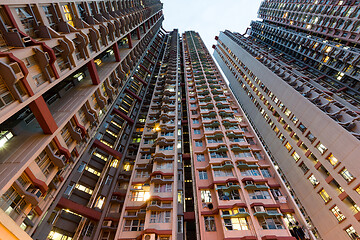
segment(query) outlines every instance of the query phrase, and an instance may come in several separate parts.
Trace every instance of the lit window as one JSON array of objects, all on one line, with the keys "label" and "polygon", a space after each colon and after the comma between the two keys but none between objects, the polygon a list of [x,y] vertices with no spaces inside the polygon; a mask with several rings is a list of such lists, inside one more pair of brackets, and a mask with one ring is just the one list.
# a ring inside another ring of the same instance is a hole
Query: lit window
[{"label": "lit window", "polygon": [[75,188],[79,189],[78,190],[82,191],[91,195],[93,192],[93,190],[89,188],[79,184],[76,184]]},{"label": "lit window", "polygon": [[294,159],[297,163],[300,158],[299,154],[298,154],[294,151],[291,155]]},{"label": "lit window", "polygon": [[339,222],[345,219],[345,216],[341,213],[340,209],[336,206],[335,206],[332,208],[331,209],[332,212]]},{"label": "lit window", "polygon": [[201,190],[201,198],[203,203],[207,203],[212,202],[212,199],[210,190]]},{"label": "lit window", "polygon": [[95,207],[100,208],[98,209],[102,209],[102,207],[105,201],[105,197],[101,196],[99,196],[96,202]]},{"label": "lit window", "polygon": [[323,144],[322,145],[320,141],[316,146],[316,147],[319,151],[319,152],[323,154],[327,149],[327,146],[326,148]]},{"label": "lit window", "polygon": [[227,230],[249,230],[248,224],[246,218],[224,218],[224,220],[225,226]]},{"label": "lit window", "polygon": [[328,203],[331,199],[331,198],[323,188],[319,193],[318,191],[318,193],[324,201],[326,203]]},{"label": "lit window", "polygon": [[119,163],[120,162],[116,159],[112,160],[112,161],[110,166],[116,168],[118,167]]},{"label": "lit window", "polygon": [[330,154],[326,159],[329,161],[332,166],[336,166],[338,163],[338,159],[337,159],[332,155],[334,154]]},{"label": "lit window", "polygon": [[351,182],[354,178],[354,176],[345,168],[342,170],[341,170],[340,174],[347,182]]},{"label": "lit window", "polygon": [[313,174],[309,177],[309,180],[314,187],[318,185],[319,183],[319,182],[315,177]]},{"label": "lit window", "polygon": [[354,226],[349,226],[349,227],[345,229],[345,230],[349,237],[353,240],[358,240],[360,236],[359,236],[353,227]]},{"label": "lit window", "polygon": [[289,151],[293,150],[292,149],[292,147],[288,141],[285,145],[286,149]]},{"label": "lit window", "polygon": [[13,134],[11,132],[7,131],[1,131],[0,134],[0,148],[4,146],[6,142],[8,142],[13,136]]}]

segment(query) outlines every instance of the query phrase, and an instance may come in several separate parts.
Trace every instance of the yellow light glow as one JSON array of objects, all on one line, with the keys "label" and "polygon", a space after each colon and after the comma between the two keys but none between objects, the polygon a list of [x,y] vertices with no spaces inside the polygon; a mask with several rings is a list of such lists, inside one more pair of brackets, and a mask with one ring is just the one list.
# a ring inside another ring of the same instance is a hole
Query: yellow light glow
[{"label": "yellow light glow", "polygon": [[155,132],[161,131],[160,124],[155,124],[155,128],[154,126],[153,131],[157,131]]},{"label": "yellow light glow", "polygon": [[150,199],[150,192],[145,192],[144,195],[144,201],[148,201],[146,200]]}]

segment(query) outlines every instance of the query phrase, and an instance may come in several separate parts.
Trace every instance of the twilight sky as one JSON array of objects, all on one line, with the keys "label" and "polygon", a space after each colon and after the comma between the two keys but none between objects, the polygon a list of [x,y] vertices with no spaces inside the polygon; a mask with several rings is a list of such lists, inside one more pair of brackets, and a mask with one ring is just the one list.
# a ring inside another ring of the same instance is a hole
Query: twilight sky
[{"label": "twilight sky", "polygon": [[211,53],[214,51],[210,48],[215,42],[214,37],[226,29],[244,34],[246,29],[250,25],[250,21],[256,19],[257,15],[257,11],[262,0],[161,0],[164,4],[164,13],[165,19],[163,26],[165,30],[169,31],[178,27],[180,34],[186,30],[193,30],[199,32],[201,36]]}]

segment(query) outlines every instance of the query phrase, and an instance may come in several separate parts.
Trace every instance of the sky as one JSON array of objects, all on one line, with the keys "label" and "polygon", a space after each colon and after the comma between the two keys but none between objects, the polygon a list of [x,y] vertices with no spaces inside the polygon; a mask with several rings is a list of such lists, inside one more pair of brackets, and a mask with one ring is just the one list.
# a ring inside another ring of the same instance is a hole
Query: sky
[{"label": "sky", "polygon": [[250,25],[251,20],[257,19],[257,12],[261,2],[261,0],[161,0],[164,4],[164,8],[163,8],[165,19],[163,26],[165,30],[170,31],[176,28],[182,33],[187,30],[193,30],[200,33],[200,34],[211,54],[213,51],[210,47],[217,42],[213,38],[219,35],[220,31],[228,30],[241,33],[245,33],[246,30]]}]

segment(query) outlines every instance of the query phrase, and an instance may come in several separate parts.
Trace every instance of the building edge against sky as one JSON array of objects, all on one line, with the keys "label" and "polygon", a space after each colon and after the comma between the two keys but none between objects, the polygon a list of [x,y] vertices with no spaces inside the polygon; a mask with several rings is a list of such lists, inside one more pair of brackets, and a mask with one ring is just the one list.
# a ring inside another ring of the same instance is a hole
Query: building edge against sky
[{"label": "building edge against sky", "polygon": [[[359,52],[357,44],[359,26],[353,24],[360,12],[359,5],[354,2],[334,1],[317,1],[318,5],[306,4],[298,4],[291,1],[278,2],[269,0],[262,3],[259,10],[259,17],[264,20],[251,22],[251,28],[244,35],[228,31],[221,32],[217,39],[214,56],[230,83],[231,88],[267,148],[305,217],[318,237],[324,239],[358,239],[360,214],[358,204],[360,200],[359,175],[359,164],[357,160],[359,153],[359,119],[358,98]],[[309,14],[305,19],[302,12]],[[338,24],[328,24],[328,20]]]}]

